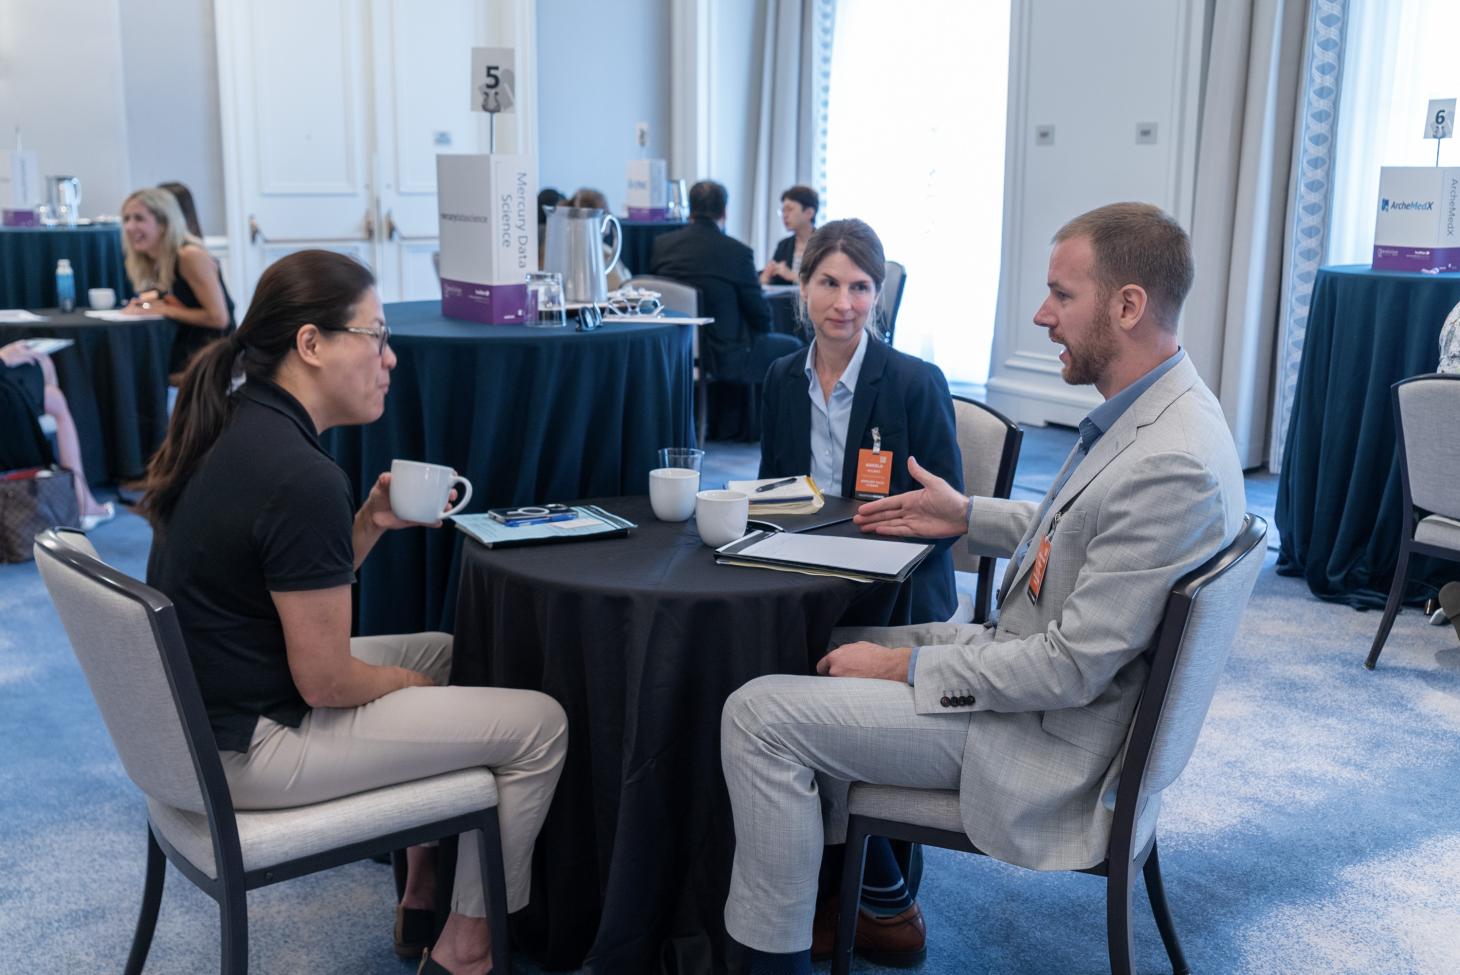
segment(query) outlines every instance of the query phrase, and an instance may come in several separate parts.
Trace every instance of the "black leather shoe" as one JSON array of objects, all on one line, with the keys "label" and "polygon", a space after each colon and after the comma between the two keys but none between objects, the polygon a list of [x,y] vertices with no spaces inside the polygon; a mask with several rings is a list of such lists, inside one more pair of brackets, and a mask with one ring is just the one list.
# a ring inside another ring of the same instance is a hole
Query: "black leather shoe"
[{"label": "black leather shoe", "polygon": [[421,963],[417,971],[417,975],[452,975],[446,968],[431,960],[429,949],[424,949],[420,958],[422,958]]},{"label": "black leather shoe", "polygon": [[394,949],[399,958],[419,958],[431,942],[434,924],[434,911],[428,910],[406,908],[398,905],[394,930]]}]

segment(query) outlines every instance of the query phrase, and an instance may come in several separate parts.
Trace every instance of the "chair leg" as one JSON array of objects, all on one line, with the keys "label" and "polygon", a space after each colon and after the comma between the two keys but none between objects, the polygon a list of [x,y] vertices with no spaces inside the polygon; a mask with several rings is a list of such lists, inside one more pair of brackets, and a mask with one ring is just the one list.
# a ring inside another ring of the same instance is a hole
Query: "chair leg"
[{"label": "chair leg", "polygon": [[1133,975],[1132,964],[1133,948],[1130,921],[1132,891],[1131,864],[1127,856],[1111,857],[1107,881],[1107,941],[1112,975]]},{"label": "chair leg", "polygon": [[124,975],[139,975],[143,971],[155,929],[165,880],[166,858],[148,826],[147,831],[147,857],[143,899]]},{"label": "chair leg", "polygon": [[708,415],[708,383],[702,372],[695,384],[695,420],[697,436],[697,445],[699,449],[705,449],[707,435]]},{"label": "chair leg", "polygon": [[221,942],[221,975],[246,975],[248,968],[248,926],[246,892],[240,878],[223,881],[222,896],[219,903]]},{"label": "chair leg", "polygon": [[1410,549],[1407,540],[1401,544],[1393,581],[1381,622],[1365,664],[1366,669],[1374,669],[1400,608],[1407,579],[1407,572],[1410,555]]},{"label": "chair leg", "polygon": [[484,811],[478,846],[481,871],[485,891],[491,942],[492,972],[510,975],[511,966],[510,936],[508,932],[504,864],[497,811],[494,807]]},{"label": "chair leg", "polygon": [[1154,841],[1143,871],[1147,893],[1155,920],[1172,966],[1173,975],[1189,975],[1190,970],[1184,957],[1166,898],[1159,863],[1156,843]]},{"label": "chair leg", "polygon": [[868,834],[859,817],[851,817],[848,823],[841,886],[838,894],[839,908],[831,965],[831,975],[849,975],[855,937],[864,872]]}]

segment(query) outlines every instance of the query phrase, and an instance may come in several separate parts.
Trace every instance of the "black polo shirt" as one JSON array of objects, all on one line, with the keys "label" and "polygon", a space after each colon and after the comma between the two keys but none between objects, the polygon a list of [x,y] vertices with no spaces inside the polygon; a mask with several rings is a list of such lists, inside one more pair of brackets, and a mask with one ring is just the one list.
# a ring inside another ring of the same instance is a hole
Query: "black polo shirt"
[{"label": "black polo shirt", "polygon": [[355,578],[352,534],[354,505],[348,478],[322,448],[310,417],[301,404],[277,385],[249,380],[235,394],[236,406],[229,423],[184,489],[168,523],[156,533],[149,559],[148,582],[173,600],[219,749],[247,752],[259,714],[296,728],[308,710],[290,675],[281,621],[269,593],[314,590],[352,584]]}]

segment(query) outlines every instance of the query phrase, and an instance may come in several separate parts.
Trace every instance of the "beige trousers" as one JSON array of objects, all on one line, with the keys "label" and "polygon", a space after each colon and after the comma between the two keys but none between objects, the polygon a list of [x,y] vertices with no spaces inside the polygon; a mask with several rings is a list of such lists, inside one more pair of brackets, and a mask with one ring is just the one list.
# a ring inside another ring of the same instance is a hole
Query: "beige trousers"
[{"label": "beige trousers", "polygon": [[[471,767],[486,767],[495,774],[509,913],[524,907],[529,897],[532,850],[559,777],[567,748],[566,715],[552,698],[534,691],[485,687],[434,686],[402,689],[355,708],[315,708],[294,729],[260,717],[248,753],[221,752],[223,765],[236,809],[264,809],[298,806]],[[401,666],[424,674],[444,686],[450,671],[452,636],[442,632],[351,639],[351,655],[371,664]],[[471,917],[486,917],[475,831],[461,835],[451,910]]]}]

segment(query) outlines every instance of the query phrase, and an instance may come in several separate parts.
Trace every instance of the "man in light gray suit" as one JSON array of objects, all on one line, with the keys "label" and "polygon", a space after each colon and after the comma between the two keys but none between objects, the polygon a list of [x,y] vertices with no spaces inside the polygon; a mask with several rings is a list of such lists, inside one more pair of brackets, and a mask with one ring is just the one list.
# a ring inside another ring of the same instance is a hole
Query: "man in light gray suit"
[{"label": "man in light gray suit", "polygon": [[973,844],[994,857],[1039,870],[1091,867],[1105,857],[1123,746],[1148,667],[1145,657],[1173,583],[1236,537],[1246,506],[1242,473],[1221,408],[1177,343],[1175,324],[1193,276],[1189,238],[1174,220],[1154,206],[1122,202],[1077,217],[1056,234],[1049,265],[1048,295],[1033,319],[1059,346],[1064,381],[1095,385],[1105,400],[1080,423],[1080,440],[1041,503],[964,497],[908,458],[909,469],[923,488],[864,505],[855,519],[865,532],[936,539],[966,533],[972,552],[1009,558],[995,623],[838,631],[816,677],[768,676],[746,684],[727,701],[722,718],[722,760],[734,812],[737,846],[725,921],[731,937],[749,948],[752,972],[806,972],[822,842],[840,842],[848,781],[959,791],[963,824]]}]

